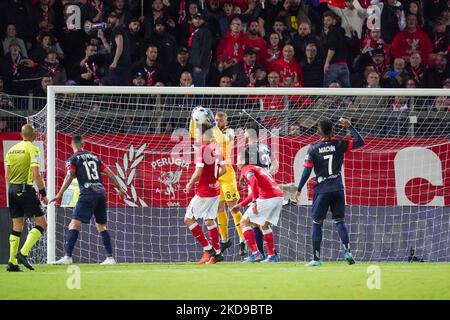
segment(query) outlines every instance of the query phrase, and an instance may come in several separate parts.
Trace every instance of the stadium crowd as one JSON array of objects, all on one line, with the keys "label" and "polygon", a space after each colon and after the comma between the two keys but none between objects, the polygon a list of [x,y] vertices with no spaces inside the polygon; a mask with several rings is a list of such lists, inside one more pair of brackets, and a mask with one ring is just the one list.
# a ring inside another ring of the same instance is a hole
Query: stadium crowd
[{"label": "stadium crowd", "polygon": [[[7,95],[26,95],[31,93],[35,97],[45,97],[47,85],[178,86],[293,87],[450,88],[450,78],[448,65],[450,12],[448,0],[242,0],[148,0],[142,2],[138,0],[6,0],[0,2],[0,29],[4,33],[1,39],[0,76],[0,109],[14,108]],[[379,28],[369,29],[367,8],[372,4],[380,8]],[[70,8],[73,4],[80,8],[81,23],[77,27]],[[448,99],[435,103],[430,107],[437,110],[449,110]],[[283,108],[283,103],[263,100],[267,109]],[[404,108],[404,101],[394,101],[389,103],[394,111]],[[8,131],[7,121],[0,119],[0,131]]]}]

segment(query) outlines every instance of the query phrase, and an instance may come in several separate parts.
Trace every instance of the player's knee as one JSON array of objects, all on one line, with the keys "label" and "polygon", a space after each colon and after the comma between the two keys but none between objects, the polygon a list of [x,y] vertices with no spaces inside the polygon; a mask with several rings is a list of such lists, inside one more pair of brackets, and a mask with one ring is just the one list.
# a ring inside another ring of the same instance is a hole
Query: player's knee
[{"label": "player's knee", "polygon": [[271,226],[270,222],[268,222],[266,221],[264,225],[261,226],[261,229],[264,230],[269,230],[270,228],[270,224]]},{"label": "player's knee", "polygon": [[69,225],[69,230],[80,230],[81,228],[81,222],[77,220],[72,220]]},{"label": "player's knee", "polygon": [[37,219],[35,220],[36,224],[37,225],[41,227],[41,228],[45,230],[47,228],[47,224],[46,220],[42,218],[43,219]]},{"label": "player's knee", "polygon": [[22,232],[24,227],[24,223],[22,222],[20,222],[16,221],[18,222],[13,222],[13,230],[18,232]]},{"label": "player's knee", "polygon": [[212,219],[205,219],[205,222],[206,226],[213,226],[215,225],[215,221]]},{"label": "player's knee", "polygon": [[240,223],[239,223],[241,227],[242,228],[250,226],[250,222],[249,218],[243,219],[245,218],[241,219]]},{"label": "player's knee", "polygon": [[184,221],[185,225],[189,227],[191,225],[195,222],[193,219],[186,217],[185,216]]}]

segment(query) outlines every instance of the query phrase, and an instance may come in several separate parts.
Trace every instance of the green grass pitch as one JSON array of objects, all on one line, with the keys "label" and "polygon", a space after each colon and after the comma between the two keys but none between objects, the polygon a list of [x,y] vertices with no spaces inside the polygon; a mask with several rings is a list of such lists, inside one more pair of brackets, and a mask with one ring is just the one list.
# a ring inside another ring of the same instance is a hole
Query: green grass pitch
[{"label": "green grass pitch", "polygon": [[[66,266],[37,265],[34,272],[28,270],[22,273],[7,273],[4,266],[0,266],[0,299],[162,299],[177,300],[192,299],[196,300],[275,299],[450,299],[450,263],[360,263],[350,266],[343,262],[326,262],[322,268],[308,268],[302,263],[283,262],[269,265],[258,264],[224,263],[213,265],[198,265],[190,263],[163,264],[159,263],[145,264],[122,264],[107,266],[80,264],[80,289],[68,289],[67,282],[73,280]],[[369,290],[366,282],[375,283],[368,271],[369,266],[378,266],[380,271],[380,288]]]}]

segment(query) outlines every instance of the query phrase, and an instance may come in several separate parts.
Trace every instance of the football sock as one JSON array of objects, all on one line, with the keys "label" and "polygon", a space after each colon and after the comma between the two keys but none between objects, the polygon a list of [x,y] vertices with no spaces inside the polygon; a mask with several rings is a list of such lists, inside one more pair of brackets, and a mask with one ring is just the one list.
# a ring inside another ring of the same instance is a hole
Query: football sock
[{"label": "football sock", "polygon": [[32,228],[28,234],[25,242],[23,246],[20,251],[22,255],[27,256],[28,256],[29,253],[31,249],[36,243],[42,235],[44,233],[44,229],[38,225],[33,228]]},{"label": "football sock", "polygon": [[240,224],[241,219],[242,221],[242,213],[239,211],[235,213],[232,213],[232,216],[235,224],[236,230],[241,240],[245,238],[241,227]]},{"label": "football sock", "polygon": [[207,226],[209,238],[212,246],[216,253],[220,253],[220,239],[219,230],[216,224],[214,223],[215,224],[211,226]]},{"label": "football sock", "polygon": [[323,225],[321,224],[313,223],[312,238],[313,249],[314,255],[314,260],[320,260],[320,253],[322,237],[322,229]]},{"label": "football sock", "polygon": [[65,248],[65,252],[68,257],[72,257],[72,253],[79,234],[79,230],[72,229],[68,231],[67,236]]},{"label": "football sock", "polygon": [[16,231],[12,230],[12,231],[9,238],[10,246],[10,257],[9,262],[14,265],[15,265],[19,264],[17,262],[16,255],[19,247],[20,239],[21,232]]},{"label": "football sock", "polygon": [[337,230],[345,251],[349,251],[349,238],[348,231],[346,225],[344,221],[340,221],[336,223]]},{"label": "football sock", "polygon": [[195,238],[202,246],[206,251],[206,248],[211,248],[211,247],[205,235],[201,226],[196,222],[190,226],[189,225],[189,230],[190,228],[191,232]]},{"label": "football sock", "polygon": [[217,215],[217,219],[219,228],[220,234],[222,241],[226,242],[228,239],[228,216],[226,212],[227,211],[219,211]]},{"label": "football sock", "polygon": [[260,228],[258,227],[254,227],[253,229],[256,241],[257,246],[259,251],[262,253],[264,253],[264,249],[263,234]]},{"label": "football sock", "polygon": [[275,255],[274,244],[274,238],[273,231],[270,229],[266,229],[268,230],[262,230],[264,241],[265,244],[268,252],[268,255],[271,256]]},{"label": "football sock", "polygon": [[103,243],[107,253],[108,257],[112,257],[112,250],[111,239],[109,234],[107,230],[103,230],[105,231],[100,232],[100,234],[102,238]]},{"label": "football sock", "polygon": [[259,252],[257,247],[254,233],[252,228],[250,227],[246,227],[244,228],[243,229],[244,236],[248,247],[249,247],[253,254],[254,253]]}]

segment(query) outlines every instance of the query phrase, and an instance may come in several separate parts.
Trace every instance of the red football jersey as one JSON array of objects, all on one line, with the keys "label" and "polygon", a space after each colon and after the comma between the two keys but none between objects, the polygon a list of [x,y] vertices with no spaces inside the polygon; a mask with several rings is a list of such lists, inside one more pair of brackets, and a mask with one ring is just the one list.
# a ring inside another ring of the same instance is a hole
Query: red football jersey
[{"label": "red football jersey", "polygon": [[253,200],[257,198],[264,199],[279,197],[285,196],[274,179],[266,170],[261,167],[254,165],[246,165],[242,170],[241,174],[244,179],[251,187],[252,192],[248,195],[246,199],[241,202],[241,206],[245,206]]},{"label": "red football jersey", "polygon": [[214,197],[220,195],[220,191],[218,177],[219,168],[223,161],[223,157],[218,147],[214,144],[206,144],[208,145],[203,145],[197,150],[196,155],[196,167],[204,168],[198,182],[197,195],[201,197]]}]

